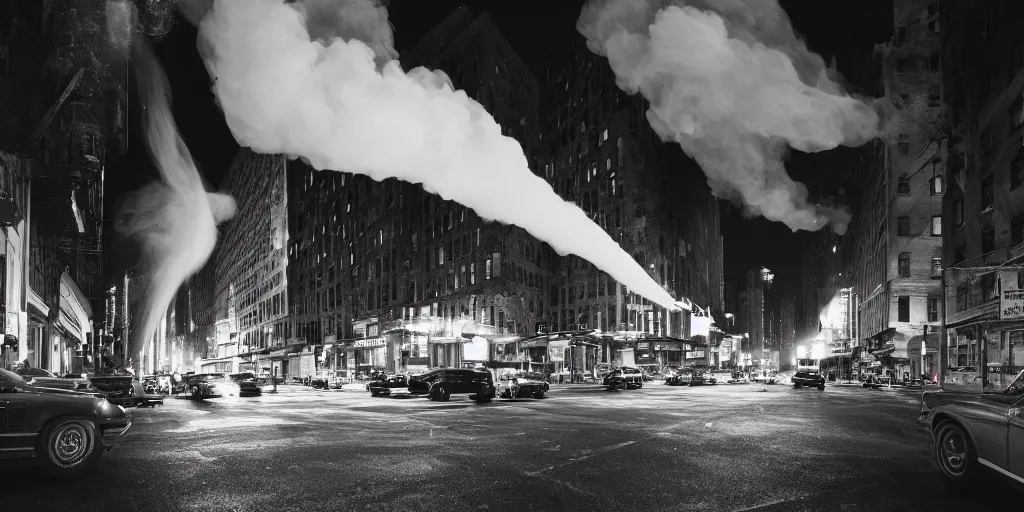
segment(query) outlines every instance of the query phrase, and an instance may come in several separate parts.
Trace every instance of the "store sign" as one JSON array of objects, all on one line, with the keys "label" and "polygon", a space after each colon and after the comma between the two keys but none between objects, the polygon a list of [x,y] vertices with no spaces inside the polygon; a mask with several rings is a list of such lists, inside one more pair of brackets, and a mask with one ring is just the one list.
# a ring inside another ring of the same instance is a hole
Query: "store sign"
[{"label": "store sign", "polygon": [[385,346],[385,342],[383,338],[371,338],[369,339],[362,339],[353,341],[353,348],[372,348]]},{"label": "store sign", "polygon": [[1024,319],[1024,290],[1019,289],[1018,282],[1018,270],[1006,272],[1001,272],[1000,278],[1001,284],[1000,302],[999,307],[1000,319]]}]

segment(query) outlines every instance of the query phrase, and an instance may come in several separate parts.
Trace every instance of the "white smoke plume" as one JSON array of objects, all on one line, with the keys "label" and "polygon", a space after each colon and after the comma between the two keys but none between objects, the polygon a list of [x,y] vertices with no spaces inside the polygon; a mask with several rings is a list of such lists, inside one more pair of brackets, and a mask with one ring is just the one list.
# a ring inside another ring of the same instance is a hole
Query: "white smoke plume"
[{"label": "white smoke plume", "polygon": [[482,218],[520,226],[562,254],[572,253],[585,258],[633,290],[660,305],[674,309],[674,299],[645,272],[614,240],[572,203],[562,201],[545,181],[532,173],[518,141],[502,135],[500,127],[482,106],[461,91],[453,91],[445,74],[418,68],[405,73],[391,57],[392,30],[383,7],[375,0],[331,1],[342,19],[370,21],[353,30],[351,23],[334,33],[322,29],[313,34],[305,16],[310,2],[287,3],[283,0],[216,0],[200,24],[200,49],[214,83],[213,89],[236,141],[261,153],[301,156],[318,170],[343,170],[367,175],[379,181],[390,177],[424,185],[424,189],[472,208]]},{"label": "white smoke plume", "polygon": [[136,240],[141,248],[141,267],[144,272],[146,287],[136,308],[141,316],[132,333],[133,350],[138,350],[154,333],[161,317],[186,279],[201,269],[214,249],[217,236],[217,224],[233,217],[236,211],[235,200],[227,195],[208,192],[191,156],[175,125],[170,107],[170,91],[165,74],[147,47],[140,45],[134,62],[144,111],[145,139],[161,179],[146,186],[130,195],[119,210],[116,226],[119,232]]},{"label": "white smoke plume", "polygon": [[784,223],[793,230],[818,230],[830,222],[837,233],[844,234],[851,216],[847,210],[809,203],[807,188],[788,177],[783,161],[790,148],[806,152],[818,152],[842,145],[859,146],[879,135],[885,117],[883,105],[868,104],[845,93],[833,71],[796,36],[789,19],[776,0],[591,0],[583,9],[577,25],[592,51],[607,58],[621,88],[631,94],[639,92],[651,103],[647,115],[650,125],[664,140],[676,142],[701,165],[713,190],[719,197],[742,200],[749,213]]}]

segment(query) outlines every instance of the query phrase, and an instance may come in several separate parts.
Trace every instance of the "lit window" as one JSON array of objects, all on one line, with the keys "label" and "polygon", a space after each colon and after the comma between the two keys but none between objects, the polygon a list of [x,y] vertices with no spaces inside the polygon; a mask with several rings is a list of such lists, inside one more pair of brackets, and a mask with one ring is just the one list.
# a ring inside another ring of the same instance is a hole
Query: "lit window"
[{"label": "lit window", "polygon": [[602,135],[602,139],[601,137],[602,142],[605,141],[607,141],[609,137],[609,131],[607,128],[603,130]]},{"label": "lit window", "polygon": [[485,279],[491,279],[492,271],[492,261],[491,259],[487,259],[485,263]]},{"label": "lit window", "polygon": [[942,236],[942,216],[932,216],[932,236]]}]

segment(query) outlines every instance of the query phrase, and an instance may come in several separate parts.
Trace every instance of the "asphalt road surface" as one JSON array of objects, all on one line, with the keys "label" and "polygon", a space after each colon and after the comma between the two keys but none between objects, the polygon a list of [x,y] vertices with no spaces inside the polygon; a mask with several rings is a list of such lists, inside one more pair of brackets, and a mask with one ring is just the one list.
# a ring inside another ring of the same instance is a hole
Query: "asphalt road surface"
[{"label": "asphalt road surface", "polygon": [[637,390],[609,392],[593,385],[555,386],[543,400],[499,400],[480,406],[462,395],[440,404],[421,398],[370,398],[367,393],[282,386],[278,395],[198,401],[168,398],[163,408],[134,410],[135,425],[92,473],[76,481],[58,482],[6,460],[0,467],[0,509],[14,511],[364,511],[650,511],[970,511],[1019,509],[998,504],[1024,502],[1021,492],[998,480],[983,489],[959,492],[946,484],[932,463],[929,433],[917,423],[918,394],[836,387],[795,390],[788,386],[730,385],[678,389],[658,383]]}]

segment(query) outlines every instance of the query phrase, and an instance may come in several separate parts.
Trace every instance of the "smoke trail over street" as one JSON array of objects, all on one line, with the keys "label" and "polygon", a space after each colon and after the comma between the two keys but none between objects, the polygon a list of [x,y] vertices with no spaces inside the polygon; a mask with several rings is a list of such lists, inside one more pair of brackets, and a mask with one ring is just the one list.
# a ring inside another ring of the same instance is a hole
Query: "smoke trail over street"
[{"label": "smoke trail over street", "polygon": [[[482,218],[520,226],[562,254],[572,253],[585,258],[634,291],[663,306],[673,307],[674,299],[576,205],[563,201],[542,178],[533,175],[518,141],[502,135],[500,127],[482,106],[461,91],[453,91],[445,74],[418,68],[405,73],[393,58],[392,31],[384,8],[375,0],[324,1],[287,3],[283,0],[216,0],[200,24],[200,49],[214,83],[213,89],[231,130],[240,144],[262,153],[281,153],[304,158],[316,169],[356,172],[380,180],[392,177],[422,185],[428,191],[470,207]],[[304,13],[331,7],[345,23],[328,27],[309,24]]]},{"label": "smoke trail over street", "polygon": [[794,32],[788,17],[776,0],[591,0],[583,9],[576,28],[587,38],[589,49],[607,58],[623,91],[642,94],[650,103],[648,122],[664,140],[676,142],[701,165],[715,193],[723,198],[741,199],[750,213],[783,223],[795,230],[818,230],[830,222],[837,233],[844,234],[851,216],[846,210],[808,203],[806,188],[789,177],[782,162],[790,147],[805,152],[817,152],[843,145],[860,146],[880,134],[885,120],[881,103],[870,105],[846,94],[818,55],[812,53]]},{"label": "smoke trail over street", "polygon": [[183,282],[201,269],[214,249],[217,235],[216,225],[235,216],[236,202],[228,195],[208,192],[185,144],[176,128],[170,108],[170,92],[166,76],[147,47],[139,45],[135,66],[144,109],[146,141],[161,179],[144,187],[130,196],[120,209],[116,223],[119,232],[138,241],[142,250],[142,264],[146,285],[140,304],[135,304],[141,318],[132,332],[133,355],[155,331],[159,321]]}]

